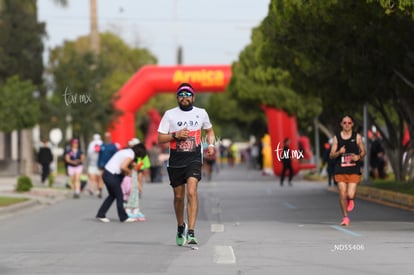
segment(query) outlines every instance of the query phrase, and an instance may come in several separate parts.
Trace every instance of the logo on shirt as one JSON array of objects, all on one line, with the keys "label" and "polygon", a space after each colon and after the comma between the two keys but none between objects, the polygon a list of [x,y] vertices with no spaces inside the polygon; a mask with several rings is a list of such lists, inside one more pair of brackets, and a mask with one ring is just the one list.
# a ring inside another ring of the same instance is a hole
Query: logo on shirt
[{"label": "logo on shirt", "polygon": [[186,127],[190,126],[191,127],[195,126],[199,126],[199,122],[197,121],[190,120],[188,121],[179,121],[177,122],[177,126],[182,127]]}]

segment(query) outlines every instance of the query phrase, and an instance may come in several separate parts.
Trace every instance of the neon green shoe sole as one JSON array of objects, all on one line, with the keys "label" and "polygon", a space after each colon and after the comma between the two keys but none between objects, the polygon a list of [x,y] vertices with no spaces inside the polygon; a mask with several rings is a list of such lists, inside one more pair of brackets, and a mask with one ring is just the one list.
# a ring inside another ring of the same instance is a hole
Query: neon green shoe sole
[{"label": "neon green shoe sole", "polygon": [[184,235],[184,234],[177,233],[176,239],[176,243],[178,246],[182,246],[186,243],[186,239]]},{"label": "neon green shoe sole", "polygon": [[196,237],[187,236],[187,243],[189,244],[193,244],[197,245],[198,243],[198,241]]},{"label": "neon green shoe sole", "polygon": [[182,233],[178,232],[177,231],[176,239],[176,243],[178,246],[182,246],[186,243],[187,239],[186,240],[187,230],[187,226],[188,225],[184,224],[184,229]]}]

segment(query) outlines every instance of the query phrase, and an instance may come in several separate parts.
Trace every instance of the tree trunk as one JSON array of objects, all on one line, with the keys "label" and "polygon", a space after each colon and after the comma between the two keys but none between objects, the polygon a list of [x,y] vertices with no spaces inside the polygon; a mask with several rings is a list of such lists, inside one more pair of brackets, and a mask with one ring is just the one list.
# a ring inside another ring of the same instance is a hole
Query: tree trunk
[{"label": "tree trunk", "polygon": [[100,53],[99,52],[100,45],[98,28],[97,17],[97,0],[90,0],[90,16],[91,24],[90,43],[90,50],[96,54]]},{"label": "tree trunk", "polygon": [[385,146],[387,155],[394,174],[395,180],[396,181],[402,182],[404,179],[402,166],[402,153],[400,147],[396,149],[392,149]]}]

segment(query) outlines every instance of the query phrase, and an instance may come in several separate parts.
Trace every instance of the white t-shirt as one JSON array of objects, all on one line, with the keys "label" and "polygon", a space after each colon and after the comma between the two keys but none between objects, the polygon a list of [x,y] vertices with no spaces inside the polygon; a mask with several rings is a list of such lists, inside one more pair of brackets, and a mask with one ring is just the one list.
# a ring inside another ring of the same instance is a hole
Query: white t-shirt
[{"label": "white t-shirt", "polygon": [[126,148],[116,152],[111,158],[105,166],[105,169],[109,172],[113,174],[120,174],[122,173],[121,168],[122,163],[128,158],[132,160],[134,159],[135,155],[134,151],[130,148]]},{"label": "white t-shirt", "polygon": [[188,165],[192,162],[202,162],[202,129],[209,129],[213,127],[209,119],[209,117],[205,109],[194,107],[189,111],[183,111],[178,107],[166,111],[159,125],[158,132],[164,134],[173,133],[185,128],[186,128],[190,131],[189,136],[186,140],[180,141],[174,140],[170,142],[170,157],[168,163],[168,167],[184,167]]}]

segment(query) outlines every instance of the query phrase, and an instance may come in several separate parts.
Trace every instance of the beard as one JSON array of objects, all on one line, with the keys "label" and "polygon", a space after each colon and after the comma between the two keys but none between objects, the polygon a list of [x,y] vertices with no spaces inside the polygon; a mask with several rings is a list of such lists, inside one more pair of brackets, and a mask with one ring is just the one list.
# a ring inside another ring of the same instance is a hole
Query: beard
[{"label": "beard", "polygon": [[184,111],[189,111],[193,109],[193,104],[191,103],[184,105],[180,103],[178,104],[180,109]]}]

